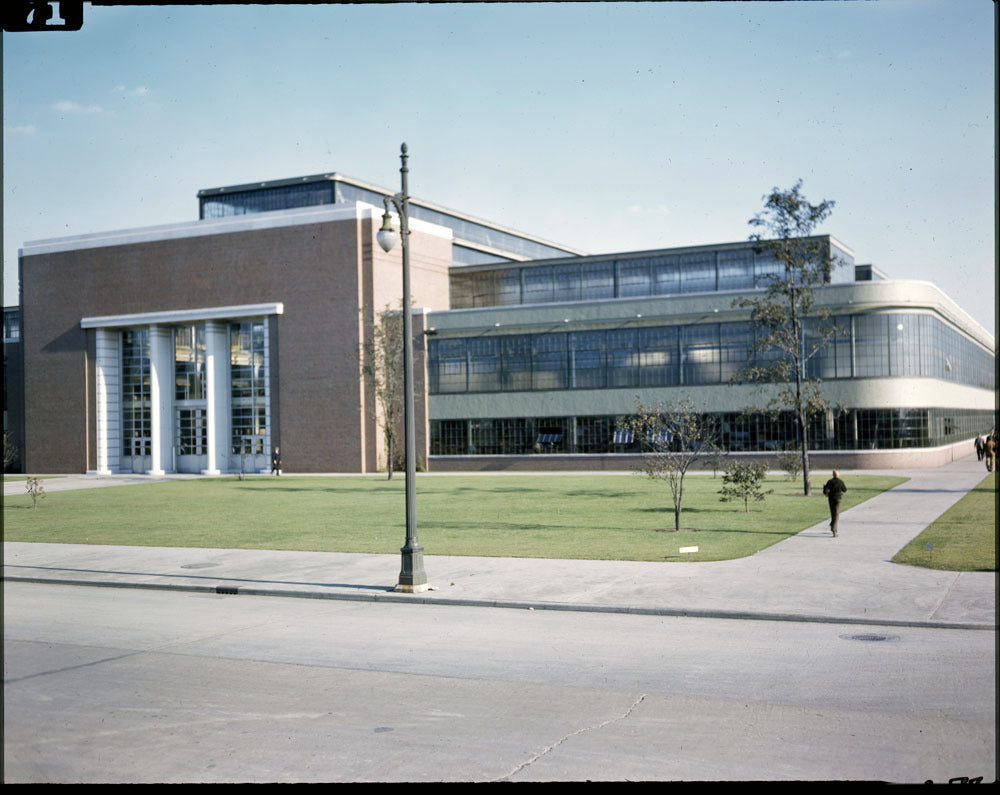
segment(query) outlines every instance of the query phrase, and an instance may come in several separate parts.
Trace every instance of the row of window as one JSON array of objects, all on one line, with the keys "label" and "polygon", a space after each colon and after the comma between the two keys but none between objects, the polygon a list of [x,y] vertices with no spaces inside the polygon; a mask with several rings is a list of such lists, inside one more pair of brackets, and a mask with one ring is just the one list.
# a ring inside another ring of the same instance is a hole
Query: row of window
[{"label": "row of window", "polygon": [[[452,309],[680,294],[767,287],[771,279],[784,276],[784,266],[767,253],[755,253],[752,247],[745,248],[672,254],[666,253],[626,257],[590,258],[580,261],[548,265],[530,265],[469,273],[454,273],[450,275],[451,305]],[[839,249],[834,251],[838,264],[854,264]],[[827,242],[815,241],[810,245],[829,246]]]},{"label": "row of window", "polygon": [[[624,429],[626,418],[621,416],[580,416],[573,417],[437,420],[431,422],[431,455],[501,455],[639,453],[644,449],[643,440]],[[920,409],[856,409],[818,414],[810,418],[808,431],[810,450],[853,450],[933,447],[969,439],[994,427],[997,418],[993,412],[961,409],[924,408]],[[718,446],[727,452],[778,451],[797,447],[798,427],[790,411],[778,415],[734,413],[713,414],[718,434]]]},{"label": "row of window", "polygon": [[[428,339],[429,390],[431,394],[669,386],[727,383],[749,365],[768,359],[754,354],[754,328],[746,322],[624,329]],[[935,316],[912,313],[839,316],[822,325],[834,325],[834,337],[807,362],[807,376],[826,379],[897,376],[932,377],[993,390],[995,382],[995,357]],[[820,338],[820,320],[807,322],[803,345],[808,352]]]}]

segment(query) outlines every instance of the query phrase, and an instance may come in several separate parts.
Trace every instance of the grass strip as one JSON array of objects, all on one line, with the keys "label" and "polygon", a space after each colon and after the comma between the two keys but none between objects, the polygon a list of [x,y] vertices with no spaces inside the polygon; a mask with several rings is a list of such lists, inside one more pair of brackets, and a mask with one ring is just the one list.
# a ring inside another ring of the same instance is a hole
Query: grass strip
[{"label": "grass strip", "polygon": [[997,567],[996,538],[996,473],[991,473],[972,490],[894,556],[893,562],[935,569],[957,571],[995,571]]},{"label": "grass strip", "polygon": [[[720,477],[692,476],[686,479],[681,533],[673,532],[672,503],[666,485],[640,476],[417,476],[417,516],[419,540],[428,555],[659,561],[711,561],[749,556],[829,517],[823,496],[802,497],[799,484],[775,476],[766,482],[775,492],[748,513],[730,503],[719,502]],[[405,479],[288,476],[186,480],[48,493],[34,510],[29,495],[4,498],[4,540],[13,541],[124,545],[326,551],[368,553],[397,553],[405,538]],[[843,504],[843,511],[907,480],[899,477],[854,476]],[[681,555],[679,548],[697,546],[699,552]]]}]

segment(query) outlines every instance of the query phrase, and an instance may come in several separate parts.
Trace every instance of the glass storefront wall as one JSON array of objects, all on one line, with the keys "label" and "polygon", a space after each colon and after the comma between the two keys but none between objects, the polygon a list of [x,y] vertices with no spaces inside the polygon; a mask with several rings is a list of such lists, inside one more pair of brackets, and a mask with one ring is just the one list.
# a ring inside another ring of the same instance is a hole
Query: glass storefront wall
[{"label": "glass storefront wall", "polygon": [[[622,432],[626,417],[606,415],[572,417],[457,420],[435,420],[431,422],[431,455],[513,455],[567,453],[587,454],[638,453],[643,451],[642,441]],[[994,412],[963,409],[928,408],[924,409],[850,409],[810,417],[808,427],[810,449],[814,451],[831,450],[864,450],[933,447],[969,440],[996,425]],[[788,411],[776,415],[761,413],[714,413],[719,431],[719,443],[724,450],[736,452],[772,452],[797,448],[798,431],[794,416]]]},{"label": "glass storefront wall", "polygon": [[[266,319],[258,319],[230,324],[229,390],[231,417],[223,419],[231,426],[233,471],[240,469],[239,456],[246,454],[260,457],[244,461],[248,468],[266,466],[268,452],[269,408]],[[173,328],[174,385],[172,394],[164,395],[172,403],[173,426],[172,444],[178,467],[196,466],[188,456],[205,457],[208,451],[208,429],[205,325],[190,325]],[[134,472],[145,471],[151,467],[152,437],[151,371],[148,328],[123,329],[121,336],[121,466]]]}]

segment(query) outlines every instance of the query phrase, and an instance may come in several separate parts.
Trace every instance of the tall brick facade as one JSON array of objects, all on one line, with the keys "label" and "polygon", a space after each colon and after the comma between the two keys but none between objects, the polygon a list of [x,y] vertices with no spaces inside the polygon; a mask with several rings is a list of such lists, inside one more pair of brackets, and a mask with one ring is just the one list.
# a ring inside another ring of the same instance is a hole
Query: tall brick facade
[{"label": "tall brick facade", "polygon": [[[357,356],[364,329],[362,307],[401,306],[401,252],[386,254],[372,244],[381,213],[360,203],[250,216],[28,244],[22,249],[22,270],[26,468],[33,472],[79,472],[98,469],[99,408],[108,404],[98,401],[98,328],[81,328],[82,319],[273,304],[284,310],[267,318],[271,367],[269,426],[273,444],[280,444],[283,469],[301,472],[376,471],[381,436],[366,404],[372,397],[362,382]],[[413,302],[416,307],[447,309],[451,239],[449,230],[427,224],[411,224],[411,259]],[[418,452],[427,461],[427,415],[422,354],[416,368]],[[418,353],[424,349],[422,332],[415,334]]]}]

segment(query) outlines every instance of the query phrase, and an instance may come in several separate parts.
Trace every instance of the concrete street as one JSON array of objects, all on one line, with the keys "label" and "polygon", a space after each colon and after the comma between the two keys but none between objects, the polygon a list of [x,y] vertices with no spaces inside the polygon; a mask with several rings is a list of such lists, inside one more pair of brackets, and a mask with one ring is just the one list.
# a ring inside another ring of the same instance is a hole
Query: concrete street
[{"label": "concrete street", "polygon": [[297,599],[11,583],[5,585],[5,781],[190,782],[677,780],[871,780],[918,783],[960,776],[995,778],[994,634],[985,631],[869,626]]}]

